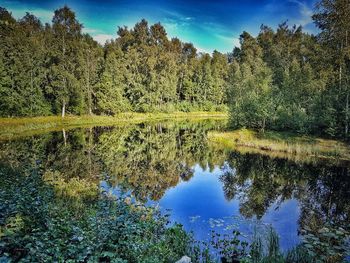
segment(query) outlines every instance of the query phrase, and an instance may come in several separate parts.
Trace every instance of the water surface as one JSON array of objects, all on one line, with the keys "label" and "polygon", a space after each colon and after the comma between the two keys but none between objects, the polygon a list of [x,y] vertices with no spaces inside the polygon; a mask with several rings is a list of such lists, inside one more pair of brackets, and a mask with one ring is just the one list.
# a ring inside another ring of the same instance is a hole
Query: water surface
[{"label": "water surface", "polygon": [[80,128],[46,133],[39,135],[0,142],[0,166],[24,169],[29,169],[40,166],[44,172],[51,171],[59,172],[66,179],[77,177],[87,179],[101,185],[102,189],[117,194],[123,192],[131,195],[134,199],[152,206],[159,206],[164,213],[170,213],[170,221],[182,223],[186,229],[193,231],[196,238],[200,240],[208,240],[211,230],[229,234],[233,229],[239,229],[245,239],[250,240],[255,230],[263,231],[265,226],[272,226],[280,236],[282,248],[286,250],[301,242],[301,231],[306,229],[310,232],[316,233],[321,227],[330,222],[335,227],[349,228],[350,200],[350,178],[348,165],[343,163],[318,161],[309,161],[297,162],[255,154],[241,154],[233,150],[219,148],[207,141],[207,132],[214,129],[219,130],[225,127],[225,122],[214,120],[190,122],[186,121],[151,123],[124,126]]}]

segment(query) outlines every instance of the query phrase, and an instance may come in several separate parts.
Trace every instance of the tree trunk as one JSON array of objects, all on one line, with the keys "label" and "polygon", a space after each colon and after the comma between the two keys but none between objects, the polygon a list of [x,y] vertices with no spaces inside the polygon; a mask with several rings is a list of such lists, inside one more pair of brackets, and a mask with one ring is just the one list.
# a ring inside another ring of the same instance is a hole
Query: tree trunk
[{"label": "tree trunk", "polygon": [[262,129],[263,134],[265,132],[266,120],[267,119],[263,118]]},{"label": "tree trunk", "polygon": [[30,110],[32,116],[33,114],[33,96],[34,92],[33,87],[34,86],[33,83],[33,70],[31,69],[30,73],[30,77],[31,81],[30,79],[31,91],[30,106]]},{"label": "tree trunk", "polygon": [[65,116],[65,109],[66,105],[64,100],[63,99],[62,108],[62,118],[66,117]]},{"label": "tree trunk", "polygon": [[64,143],[65,147],[67,143],[67,138],[66,134],[65,129],[62,129]]},{"label": "tree trunk", "polygon": [[[89,115],[92,115],[92,93],[90,83],[90,61],[88,56],[87,58],[87,82],[88,90],[87,88],[88,92],[88,99]],[[88,50],[89,55],[90,54],[90,50]]]},{"label": "tree trunk", "polygon": [[[63,64],[63,68],[66,69],[65,64],[65,37],[63,34],[62,41],[62,55],[64,63]],[[65,99],[63,99],[62,104],[62,118],[66,117],[65,116],[65,112],[66,104]],[[67,85],[66,81],[67,83],[66,77],[63,77],[63,85],[64,91],[65,93],[67,89]]]},{"label": "tree trunk", "polygon": [[89,107],[88,105],[89,109],[89,115],[92,115],[92,96],[91,92],[92,94],[89,82],[88,84],[88,99]]}]

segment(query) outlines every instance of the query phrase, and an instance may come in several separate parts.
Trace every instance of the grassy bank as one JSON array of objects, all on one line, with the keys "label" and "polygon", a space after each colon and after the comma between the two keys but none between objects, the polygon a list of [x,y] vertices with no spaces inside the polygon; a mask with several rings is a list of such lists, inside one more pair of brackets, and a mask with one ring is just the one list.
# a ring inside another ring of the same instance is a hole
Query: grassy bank
[{"label": "grassy bank", "polygon": [[35,135],[44,131],[50,131],[86,126],[104,126],[120,124],[138,123],[148,121],[164,120],[183,119],[189,119],[193,120],[210,118],[227,119],[227,113],[223,112],[175,112],[173,113],[123,113],[113,116],[91,116],[87,115],[81,116],[67,116],[63,118],[59,116],[34,117],[28,118],[0,118],[0,140],[5,140],[21,136]]},{"label": "grassy bank", "polygon": [[272,157],[278,157],[296,160],[301,160],[305,161],[307,158],[330,159],[350,161],[350,148],[346,143],[334,140],[324,139],[306,136],[299,136],[288,133],[267,132],[263,133],[245,129],[225,132],[210,132],[208,136],[210,141],[220,147],[234,149],[240,152],[247,153],[257,153],[271,156]]}]

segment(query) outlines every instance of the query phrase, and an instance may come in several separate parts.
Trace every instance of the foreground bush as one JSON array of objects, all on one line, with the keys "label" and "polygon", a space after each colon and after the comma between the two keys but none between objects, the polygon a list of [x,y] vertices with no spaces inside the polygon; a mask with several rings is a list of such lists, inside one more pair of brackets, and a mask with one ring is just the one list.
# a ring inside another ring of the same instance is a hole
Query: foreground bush
[{"label": "foreground bush", "polygon": [[[336,242],[338,236],[342,240],[346,239],[348,234],[338,230],[325,232],[322,237],[313,242],[314,236],[306,236],[306,242],[286,253],[282,253],[279,247],[279,237],[271,228],[264,236],[255,235],[250,243],[244,241],[238,231],[223,235],[213,232],[211,240],[198,242],[178,224],[168,226],[167,217],[163,216],[156,210],[135,202],[129,197],[117,197],[108,193],[99,191],[96,183],[78,177],[65,179],[57,172],[46,172],[43,176],[39,168],[25,172],[16,171],[9,167],[1,166],[0,175],[0,262],[147,262],[174,262],[186,254],[195,262],[306,262],[340,262],[348,247]],[[322,246],[322,251],[317,250]]]},{"label": "foreground bush", "polygon": [[[93,198],[90,192],[86,191],[86,184],[82,184],[85,191],[76,190],[82,194],[87,193],[87,198],[79,197],[79,205],[69,196],[62,196],[69,188],[69,181],[56,187],[52,182],[44,181],[37,171],[29,175],[15,176],[14,171],[7,169],[1,171],[0,209],[1,213],[0,222],[1,229],[0,236],[0,259],[6,260],[10,258],[15,262],[19,260],[26,262],[113,262],[170,262],[188,253],[190,238],[178,224],[166,229],[167,219],[155,211],[141,205],[131,204],[123,198],[118,199],[105,193],[97,193]],[[76,178],[72,182],[77,188]]]}]

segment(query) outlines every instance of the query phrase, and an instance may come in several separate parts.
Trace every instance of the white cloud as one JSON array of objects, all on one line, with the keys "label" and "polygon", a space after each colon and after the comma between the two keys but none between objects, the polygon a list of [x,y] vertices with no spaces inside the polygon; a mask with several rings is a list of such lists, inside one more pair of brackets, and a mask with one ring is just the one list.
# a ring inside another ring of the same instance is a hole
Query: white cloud
[{"label": "white cloud", "polygon": [[211,54],[212,52],[213,51],[208,49],[198,46],[200,45],[195,45],[195,47],[197,50],[197,52],[202,53],[206,53]]},{"label": "white cloud", "polygon": [[238,38],[233,38],[233,43],[234,47],[240,47],[241,46],[240,41],[240,39]]},{"label": "white cloud", "polygon": [[290,0],[288,1],[297,4],[299,7],[300,17],[296,19],[293,20],[293,24],[294,23],[298,25],[305,26],[311,23],[312,23],[312,18],[313,12],[311,8],[307,6],[307,4],[301,1],[297,0]]},{"label": "white cloud", "polygon": [[97,35],[92,35],[93,39],[97,41],[98,43],[102,44],[102,45],[106,43],[107,40],[110,40],[116,38],[113,35],[109,34],[95,34]]},{"label": "white cloud", "polygon": [[84,28],[82,29],[83,33],[86,33],[92,36],[93,39],[102,45],[104,45],[108,39],[109,40],[116,38],[111,34],[107,34],[98,29],[90,28]]},{"label": "white cloud", "polygon": [[85,28],[85,27],[82,29],[83,33],[92,34],[96,34],[100,32],[99,30],[91,28]]},{"label": "white cloud", "polygon": [[164,27],[165,27],[167,32],[173,32],[174,30],[178,30],[179,26],[179,24],[177,22],[169,20],[170,19],[166,19],[165,22],[162,23]]},{"label": "white cloud", "polygon": [[162,9],[162,11],[164,14],[166,18],[174,19],[178,21],[188,22],[195,19],[194,18],[194,17],[182,15],[181,13],[174,11],[173,11]]}]

